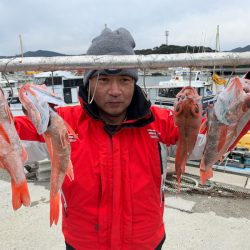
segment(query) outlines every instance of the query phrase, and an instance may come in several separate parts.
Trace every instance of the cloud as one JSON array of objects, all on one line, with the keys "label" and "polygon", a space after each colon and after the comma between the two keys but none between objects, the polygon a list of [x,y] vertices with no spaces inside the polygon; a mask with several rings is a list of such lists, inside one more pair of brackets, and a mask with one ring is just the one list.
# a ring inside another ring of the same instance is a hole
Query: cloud
[{"label": "cloud", "polygon": [[248,15],[246,11],[250,7],[250,3],[239,4],[237,1],[227,0],[223,0],[213,3],[209,0],[205,1],[189,0],[191,1],[177,0],[173,1],[167,0],[157,0],[153,1],[137,0],[128,0],[124,1],[106,0],[108,1],[96,0],[89,1],[83,0],[53,0],[24,0],[20,1],[16,0],[2,0],[0,3],[0,26],[1,34],[0,55],[14,55],[20,53],[19,33],[22,35],[23,45],[24,51],[33,51],[41,49],[54,51],[67,54],[80,54],[85,53],[90,44],[92,39],[101,32],[105,24],[112,29],[116,29],[120,27],[125,27],[130,30],[135,39],[137,45],[136,49],[143,49],[156,47],[166,42],[165,30],[169,30],[168,44],[185,45],[204,45],[214,48],[215,44],[216,26],[220,25],[220,41],[222,50],[230,50],[236,47],[243,47],[249,44],[249,38]]}]

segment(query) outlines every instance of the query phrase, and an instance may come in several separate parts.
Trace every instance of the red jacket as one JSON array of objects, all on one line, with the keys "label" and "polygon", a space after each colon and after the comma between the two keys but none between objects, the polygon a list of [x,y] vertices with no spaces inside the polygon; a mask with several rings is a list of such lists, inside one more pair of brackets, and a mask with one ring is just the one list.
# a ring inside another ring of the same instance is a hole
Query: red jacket
[{"label": "red jacket", "polygon": [[[85,109],[80,106],[70,106],[57,109],[58,113],[68,122],[78,135],[80,140],[71,143],[71,159],[73,164],[75,180],[71,182],[66,176],[62,189],[63,218],[62,223],[62,229],[65,237],[65,241],[77,250],[120,249],[147,249],[152,250],[160,243],[164,236],[163,211],[164,207],[163,198],[161,191],[162,171],[159,141],[168,145],[176,143],[178,135],[177,129],[174,124],[172,113],[168,110],[155,107],[145,105],[140,107],[143,111],[140,116],[137,111],[131,109],[129,119],[119,127],[106,126],[95,114],[94,107],[90,109],[85,104]],[[20,134],[28,122],[24,121],[22,126],[17,126]],[[34,132],[34,136],[38,136],[35,131],[30,130],[29,137]],[[15,122],[20,124],[22,118]]]}]

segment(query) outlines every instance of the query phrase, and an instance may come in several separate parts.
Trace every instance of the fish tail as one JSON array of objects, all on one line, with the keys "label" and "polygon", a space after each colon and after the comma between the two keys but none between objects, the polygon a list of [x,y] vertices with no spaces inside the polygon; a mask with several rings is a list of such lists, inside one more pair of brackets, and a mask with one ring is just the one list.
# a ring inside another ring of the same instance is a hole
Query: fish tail
[{"label": "fish tail", "polygon": [[186,168],[186,164],[187,158],[186,156],[183,160],[181,167],[181,173],[184,174],[185,174]]},{"label": "fish tail", "polygon": [[0,133],[5,141],[9,143],[10,145],[11,141],[10,143],[10,139],[8,135],[8,134],[2,125],[1,123],[0,125]]},{"label": "fish tail", "polygon": [[50,198],[50,228],[54,222],[55,225],[57,225],[59,217],[60,205],[60,194],[58,191],[57,193],[52,195],[51,193]]},{"label": "fish tail", "polygon": [[20,208],[22,204],[25,206],[30,206],[30,197],[27,182],[26,180],[21,183],[22,184],[17,184],[13,181],[11,181],[12,193],[12,205],[14,210],[16,210]]},{"label": "fish tail", "polygon": [[200,169],[200,181],[201,185],[205,185],[207,180],[213,177],[213,171],[212,167],[206,168],[204,161],[204,159],[201,160]]}]

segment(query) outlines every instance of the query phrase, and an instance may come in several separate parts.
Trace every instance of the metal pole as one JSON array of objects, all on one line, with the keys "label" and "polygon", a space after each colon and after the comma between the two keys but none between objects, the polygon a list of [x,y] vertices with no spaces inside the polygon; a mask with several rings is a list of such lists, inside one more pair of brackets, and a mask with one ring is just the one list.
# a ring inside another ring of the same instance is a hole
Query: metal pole
[{"label": "metal pole", "polygon": [[91,69],[118,68],[131,68],[150,69],[174,67],[188,67],[219,66],[232,66],[234,67],[242,65],[250,65],[250,52],[244,52],[240,53],[232,52],[221,52],[216,53],[210,52],[212,53],[197,53],[193,54],[189,53],[171,54],[162,54],[140,55],[119,55],[81,56],[70,56],[48,57],[32,57],[0,59],[0,72],[17,71],[25,71],[29,70],[40,71],[47,71],[64,70]]}]

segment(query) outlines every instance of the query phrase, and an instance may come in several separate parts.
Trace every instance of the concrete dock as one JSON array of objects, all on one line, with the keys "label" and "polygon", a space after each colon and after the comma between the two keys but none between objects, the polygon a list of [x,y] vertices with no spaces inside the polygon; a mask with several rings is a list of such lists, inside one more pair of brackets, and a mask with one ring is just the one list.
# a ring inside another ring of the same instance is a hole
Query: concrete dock
[{"label": "concrete dock", "polygon": [[[194,250],[198,249],[207,250],[250,250],[250,245],[249,237],[250,233],[250,199],[245,197],[226,197],[212,196],[208,194],[197,194],[184,192],[177,195],[166,191],[165,196],[165,210],[164,219],[166,230],[166,241],[163,248],[165,250]],[[3,178],[2,169],[0,172],[0,188],[1,192],[0,207],[0,249],[7,250],[58,250],[65,249],[64,240],[61,231],[61,222],[56,226],[49,227],[49,181],[31,181],[28,183],[32,202],[30,208],[23,207],[14,212],[11,205],[11,187],[8,179]]]}]

